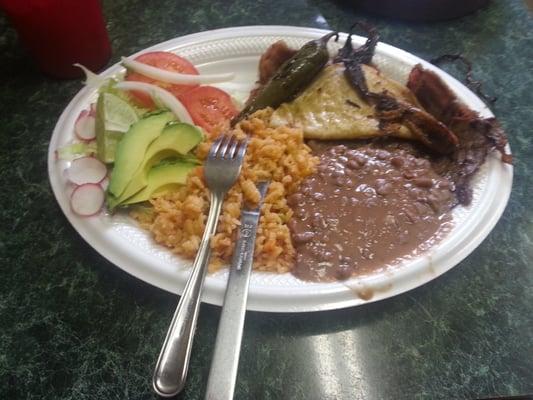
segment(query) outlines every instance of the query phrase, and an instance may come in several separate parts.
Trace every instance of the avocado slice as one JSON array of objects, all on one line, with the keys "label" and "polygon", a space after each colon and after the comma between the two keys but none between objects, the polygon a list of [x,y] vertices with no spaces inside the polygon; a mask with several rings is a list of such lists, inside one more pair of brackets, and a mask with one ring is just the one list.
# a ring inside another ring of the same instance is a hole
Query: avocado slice
[{"label": "avocado slice", "polygon": [[143,162],[148,147],[161,133],[167,123],[176,119],[173,114],[165,111],[155,114],[151,114],[133,124],[118,143],[116,148],[114,168],[112,172],[108,190],[108,205],[113,209],[113,203],[119,198],[139,167]]},{"label": "avocado slice", "polygon": [[141,190],[147,185],[147,178],[151,167],[158,164],[164,159],[176,156],[184,156],[195,147],[203,140],[203,134],[201,130],[191,124],[185,123],[177,122],[167,124],[160,135],[150,144],[147,150],[143,161],[121,195],[117,199],[118,203],[121,203]]},{"label": "avocado slice", "polygon": [[132,204],[146,201],[155,195],[159,196],[167,192],[178,188],[185,183],[189,172],[198,165],[194,164],[178,161],[173,163],[166,163],[155,166],[150,169],[147,175],[147,185],[133,196],[124,201],[122,204]]}]

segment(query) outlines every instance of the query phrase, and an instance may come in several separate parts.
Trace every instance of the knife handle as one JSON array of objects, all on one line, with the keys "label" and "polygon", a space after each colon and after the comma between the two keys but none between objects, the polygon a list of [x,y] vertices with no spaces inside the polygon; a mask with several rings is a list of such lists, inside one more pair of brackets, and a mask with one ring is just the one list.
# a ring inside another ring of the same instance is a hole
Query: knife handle
[{"label": "knife handle", "polygon": [[215,348],[207,385],[206,400],[231,400],[233,397],[238,366],[243,328],[245,316],[250,274],[251,274],[255,241],[259,212],[253,212],[243,211],[241,215],[241,225],[239,233],[239,238],[236,244],[228,281],[216,339]]}]

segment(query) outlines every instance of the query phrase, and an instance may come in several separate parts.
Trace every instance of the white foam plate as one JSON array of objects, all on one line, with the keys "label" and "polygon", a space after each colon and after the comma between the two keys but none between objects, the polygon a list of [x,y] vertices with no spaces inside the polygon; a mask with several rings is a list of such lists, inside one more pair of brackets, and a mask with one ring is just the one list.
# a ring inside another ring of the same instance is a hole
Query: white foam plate
[{"label": "white foam plate", "polygon": [[[512,167],[501,162],[498,154],[492,154],[475,177],[473,203],[468,207],[457,207],[453,212],[454,226],[449,235],[429,252],[382,272],[369,276],[333,283],[315,283],[303,282],[288,274],[252,273],[247,309],[268,312],[304,312],[335,309],[359,305],[393,296],[427,283],[455,266],[476,248],[492,229],[505,208],[512,186]],[[54,151],[74,139],[74,125],[77,115],[98,97],[94,89],[83,88],[72,100],[59,118],[50,142],[48,162],[49,178],[56,198],[67,219],[89,245],[104,257],[127,272],[155,286],[177,294],[181,293],[185,285],[191,263],[172,254],[169,250],[154,243],[149,234],[138,227],[133,220],[123,216],[102,215],[86,218],[75,216],[69,206],[69,188],[64,173],[69,163],[55,160]],[[177,38],[146,49],[141,52],[160,50],[172,51],[190,60],[204,73],[235,72],[236,80],[218,86],[245,98],[257,78],[257,66],[260,55],[273,42],[283,38],[291,47],[297,48],[307,41],[323,36],[327,31],[317,29],[282,26],[249,26],[208,31]],[[374,61],[386,75],[402,82],[406,81],[409,72],[415,64],[420,63],[426,68],[435,71],[455,92],[462,101],[485,117],[494,116],[480,99],[462,84],[441,70],[411,54],[383,43],[378,44]],[[228,274],[226,270],[206,277],[202,301],[221,306]],[[124,71],[117,63],[100,75],[108,77]],[[330,49],[333,53],[347,37],[343,34],[338,44],[332,43]],[[354,45],[361,45],[365,38],[353,36]]]}]

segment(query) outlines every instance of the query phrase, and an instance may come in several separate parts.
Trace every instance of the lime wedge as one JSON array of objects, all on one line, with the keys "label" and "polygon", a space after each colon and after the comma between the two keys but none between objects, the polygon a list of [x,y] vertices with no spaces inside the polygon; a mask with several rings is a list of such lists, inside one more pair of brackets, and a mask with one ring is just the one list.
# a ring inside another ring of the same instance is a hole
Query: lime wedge
[{"label": "lime wedge", "polygon": [[137,122],[139,118],[134,108],[125,101],[114,94],[104,92],[99,95],[96,108],[96,127],[97,155],[100,160],[105,163],[112,163],[114,160],[116,146],[124,134],[130,127],[133,123]]},{"label": "lime wedge", "polygon": [[105,117],[105,128],[108,130],[126,132],[132,124],[138,121],[138,116],[134,108],[121,98],[111,93],[103,93],[101,94],[103,105],[103,110]]}]

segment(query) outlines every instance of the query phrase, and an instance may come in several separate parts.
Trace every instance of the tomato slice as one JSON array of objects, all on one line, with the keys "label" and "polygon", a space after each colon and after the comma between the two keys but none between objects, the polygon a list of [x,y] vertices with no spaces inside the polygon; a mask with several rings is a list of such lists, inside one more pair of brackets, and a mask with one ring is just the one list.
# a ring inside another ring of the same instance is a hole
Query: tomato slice
[{"label": "tomato slice", "polygon": [[195,124],[200,126],[210,133],[238,114],[238,110],[233,103],[230,96],[222,90],[211,86],[200,86],[179,96],[179,100],[181,101],[188,111]]},{"label": "tomato slice", "polygon": [[[198,75],[198,70],[187,60],[169,52],[160,51],[156,51],[143,54],[135,58],[135,60],[161,69],[187,74]],[[126,81],[134,81],[148,83],[157,85],[171,92],[176,97],[197,87],[199,85],[186,85],[172,84],[155,80],[133,71],[128,71],[125,77]],[[130,91],[135,100],[140,106],[151,109],[155,107],[153,100],[148,94],[136,91]]]}]

